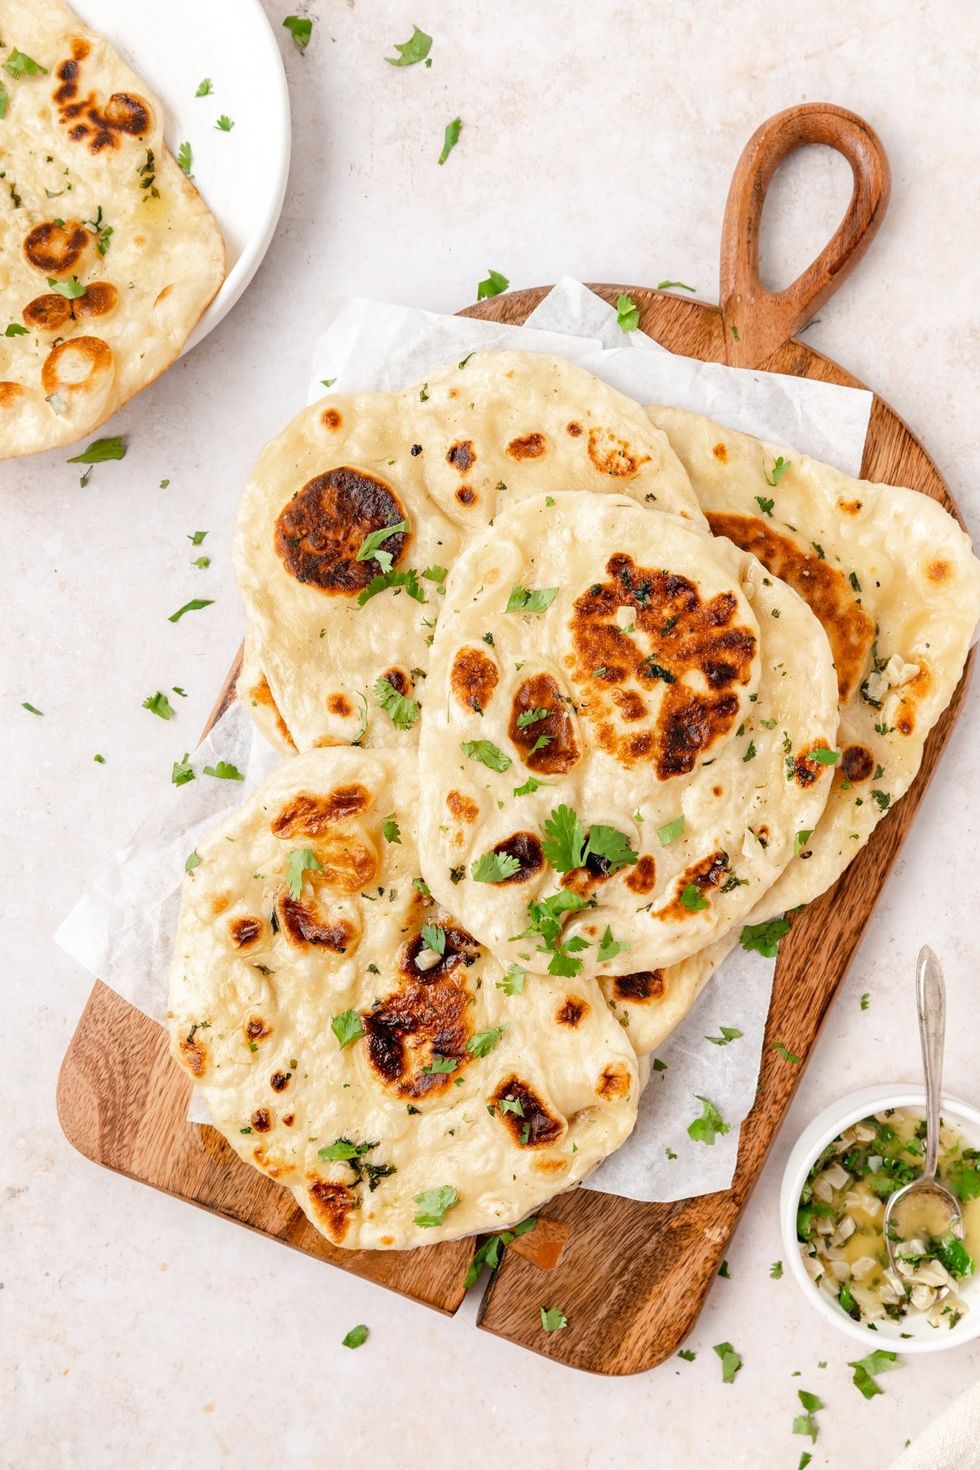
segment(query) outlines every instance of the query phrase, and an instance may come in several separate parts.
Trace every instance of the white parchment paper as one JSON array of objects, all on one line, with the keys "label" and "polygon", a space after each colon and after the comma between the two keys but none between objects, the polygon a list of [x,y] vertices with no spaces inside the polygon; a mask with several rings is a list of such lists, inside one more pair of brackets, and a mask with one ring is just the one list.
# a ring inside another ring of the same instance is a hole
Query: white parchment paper
[{"label": "white parchment paper", "polygon": [[[570,359],[642,403],[671,403],[708,414],[723,423],[815,456],[851,474],[859,474],[872,394],[824,383],[703,363],[667,352],[640,332],[622,334],[613,308],[572,278],[564,278],[540,304],[524,327],[512,327],[347,297],[327,306],[325,329],[315,344],[308,401],[324,396],[323,379],[333,379],[332,392],[381,390],[405,387],[444,363],[477,350],[504,348],[540,352]],[[660,1049],[633,1137],[585,1186],[644,1200],[667,1201],[725,1189],[734,1175],[740,1126],[754,1099],[775,963],[736,949],[706,987],[689,1015]],[[205,832],[234,809],[282,759],[254,729],[247,714],[236,704],[224,715],[192,759],[199,779],[169,791],[153,806],[122,851],[109,855],[101,871],[54,936],[81,965],[155,1020],[163,1020],[185,861]],[[702,1109],[697,1094],[710,1098],[730,1128],[710,1146],[690,1140],[686,1128]],[[244,782],[210,779],[199,773],[219,760],[231,762],[244,774]],[[710,1043],[724,1025],[743,1034],[724,1047]],[[196,1102],[189,1116],[207,1122],[207,1111]]]}]

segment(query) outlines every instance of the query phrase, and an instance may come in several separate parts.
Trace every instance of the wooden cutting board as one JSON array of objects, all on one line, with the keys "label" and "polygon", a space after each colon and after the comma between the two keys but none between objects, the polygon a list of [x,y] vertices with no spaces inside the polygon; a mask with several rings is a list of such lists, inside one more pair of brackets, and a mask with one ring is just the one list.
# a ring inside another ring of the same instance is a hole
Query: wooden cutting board
[{"label": "wooden cutting board", "polygon": [[[566,1193],[540,1212],[538,1227],[513,1245],[484,1293],[480,1326],[565,1364],[605,1374],[629,1374],[653,1367],[674,1351],[691,1329],[816,1041],[825,1017],[959,713],[970,666],[927,744],[921,774],[839,882],[799,918],[780,948],[755,1106],[742,1126],[735,1179],[727,1191],[668,1204],[647,1204],[585,1190]],[[748,143],[734,175],[722,234],[721,309],[662,289],[593,285],[608,302],[627,292],[640,307],[640,326],[666,348],[691,357],[861,387],[851,374],[794,337],[847,275],[873,239],[887,204],[890,174],[881,143],[861,119],[829,104],[791,108],[766,122]],[[190,1081],[170,1060],[164,1030],[97,981],[64,1059],[58,1089],[59,1118],[70,1142],[92,1160],[450,1314],[459,1306],[474,1240],[450,1243],[407,1253],[349,1252],[335,1248],[313,1230],[288,1192],[243,1164],[215,1130],[186,1122]],[[759,232],[766,189],[780,161],[796,147],[816,143],[833,146],[851,162],[855,187],[845,218],[818,260],[785,291],[770,294],[758,277]],[[959,514],[935,465],[892,408],[875,395],[862,467],[865,478],[915,487]],[[498,296],[462,314],[521,324],[550,287]],[[562,1307],[568,1328],[546,1336],[539,1324],[540,1305]],[[232,699],[237,665],[221,692],[207,728]],[[778,1037],[801,1061],[788,1064],[767,1044]]]}]

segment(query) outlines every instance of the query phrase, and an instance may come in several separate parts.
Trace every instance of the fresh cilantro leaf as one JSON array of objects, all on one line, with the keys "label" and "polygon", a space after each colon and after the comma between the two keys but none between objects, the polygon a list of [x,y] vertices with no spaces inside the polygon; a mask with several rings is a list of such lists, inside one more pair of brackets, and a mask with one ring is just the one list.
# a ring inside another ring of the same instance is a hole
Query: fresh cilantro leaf
[{"label": "fresh cilantro leaf", "polygon": [[551,743],[550,737],[543,735],[539,735],[536,739],[528,754],[533,754],[538,750],[547,746]]},{"label": "fresh cilantro leaf", "polygon": [[597,955],[598,962],[603,963],[613,958],[620,953],[630,948],[630,942],[619,942],[613,938],[610,928],[607,924],[605,931],[600,940]]},{"label": "fresh cilantro leaf", "polygon": [[713,1350],[720,1357],[722,1365],[722,1383],[731,1384],[742,1365],[742,1358],[727,1341],[714,1346]]},{"label": "fresh cilantro leaf", "polygon": [[884,811],[888,809],[891,799],[889,794],[873,788],[871,795],[876,802],[880,810]]},{"label": "fresh cilantro leaf", "polygon": [[754,741],[750,741],[749,745],[743,757],[743,763],[746,763],[756,757],[757,753],[756,747]]},{"label": "fresh cilantro leaf", "polygon": [[441,956],[445,954],[446,940],[446,934],[444,929],[439,926],[431,924],[424,924],[421,929],[421,937],[426,947],[431,951]]},{"label": "fresh cilantro leaf", "polygon": [[331,1029],[337,1040],[341,1049],[344,1049],[366,1033],[360,1016],[353,1008],[344,1012],[334,1016],[331,1021]]},{"label": "fresh cilantro leaf", "polygon": [[860,593],[862,589],[860,582],[855,571],[852,570],[849,574],[848,580],[855,593]]},{"label": "fresh cilantro leaf", "polygon": [[466,756],[499,773],[505,772],[512,764],[512,759],[491,742],[486,740],[461,741],[461,749]]},{"label": "fresh cilantro leaf", "polygon": [[322,385],[327,388],[334,386],[337,381],[336,377],[328,379],[320,380]]},{"label": "fresh cilantro leaf", "polygon": [[396,728],[403,731],[410,729],[418,719],[420,711],[419,704],[412,698],[400,694],[388,680],[382,677],[377,680],[374,686],[374,696],[378,704],[389,716]]},{"label": "fresh cilantro leaf", "polygon": [[682,906],[690,912],[699,912],[707,909],[708,904],[699,887],[693,883],[688,883],[681,892],[680,899]]},{"label": "fresh cilantro leaf", "polygon": [[177,161],[179,166],[188,178],[191,178],[192,164],[192,151],[190,143],[187,141],[179,143],[177,154]]},{"label": "fresh cilantro leaf", "polygon": [[499,1106],[502,1114],[510,1113],[523,1118],[524,1114],[523,1106],[519,1098],[515,1098],[508,1095],[501,1098]]},{"label": "fresh cilantro leaf", "polygon": [[398,822],[393,814],[385,819],[382,824],[382,833],[385,840],[391,844],[401,844],[400,828]]},{"label": "fresh cilantro leaf", "polygon": [[520,863],[518,859],[507,853],[488,852],[483,854],[471,864],[471,877],[477,882],[492,883],[504,881],[519,871]]},{"label": "fresh cilantro leaf", "polygon": [[795,1064],[799,1063],[800,1057],[790,1052],[781,1041],[774,1041],[771,1045],[771,1049],[776,1050],[782,1059],[788,1062]]},{"label": "fresh cilantro leaf", "polygon": [[718,1271],[718,1276],[726,1280],[731,1278],[727,1259],[723,1259]]},{"label": "fresh cilantro leaf", "polygon": [[532,794],[541,787],[547,787],[554,783],[544,782],[530,776],[527,781],[519,787],[513,789],[513,796],[522,796]]},{"label": "fresh cilantro leaf", "polygon": [[3,120],[9,100],[9,95],[4,85],[0,81],[0,120]]},{"label": "fresh cilantro leaf", "polygon": [[951,1234],[944,1237],[939,1244],[937,1253],[941,1262],[951,1276],[960,1279],[967,1279],[973,1275],[975,1262],[962,1241]]},{"label": "fresh cilantro leaf", "polygon": [[185,752],[184,757],[179,761],[173,762],[171,781],[177,787],[195,780],[195,774],[192,766],[188,760],[188,752]]},{"label": "fresh cilantro leaf", "polygon": [[702,1104],[702,1114],[688,1126],[687,1132],[691,1139],[708,1145],[714,1145],[717,1135],[729,1133],[730,1125],[726,1124],[717,1108],[704,1095],[694,1095]]},{"label": "fresh cilantro leaf", "polygon": [[744,926],[740,936],[741,947],[747,952],[755,952],[771,958],[776,956],[780,940],[789,932],[790,924],[785,917]]},{"label": "fresh cilantro leaf", "polygon": [[21,707],[34,715],[43,717],[44,712],[39,709],[29,702],[23,701]]},{"label": "fresh cilantro leaf", "polygon": [[582,970],[582,961],[573,956],[589,945],[578,935],[567,941],[562,940],[562,921],[564,915],[592,906],[592,901],[581,898],[570,890],[566,889],[542,899],[530,901],[528,905],[529,925],[516,939],[535,937],[541,940],[537,951],[551,955],[548,973],[571,978]]},{"label": "fresh cilantro leaf", "polygon": [[192,611],[201,610],[213,604],[214,599],[192,599],[181,607],[172,615],[167,619],[173,623],[177,623],[185,613]]},{"label": "fresh cilantro leaf", "polygon": [[216,129],[223,132],[230,132],[236,124],[226,115],[221,115],[218,119],[215,125]]},{"label": "fresh cilantro leaf", "polygon": [[848,1365],[855,1370],[852,1381],[867,1400],[883,1392],[875,1380],[874,1375],[893,1370],[901,1366],[896,1352],[883,1350],[876,1350],[861,1360],[849,1361]]},{"label": "fresh cilantro leaf", "polygon": [[505,610],[508,613],[518,612],[527,613],[542,613],[551,605],[558,593],[559,588],[533,589],[527,589],[516,584],[512,588]]},{"label": "fresh cilantro leaf", "polygon": [[697,1352],[687,1349],[678,1350],[677,1356],[682,1360],[692,1362],[696,1360]]},{"label": "fresh cilantro leaf", "polygon": [[862,1011],[866,1011],[869,1007],[870,1003],[870,992],[866,992],[861,995],[859,1004]]},{"label": "fresh cilantro leaf", "polygon": [[714,1044],[720,1046],[724,1046],[730,1044],[733,1040],[741,1038],[744,1034],[738,1029],[721,1025],[719,1036],[706,1036],[705,1039]]},{"label": "fresh cilantro leaf", "polygon": [[438,1075],[448,1075],[457,1070],[459,1063],[459,1058],[438,1055],[434,1055],[431,1062],[422,1068],[423,1074],[431,1076]]},{"label": "fresh cilantro leaf", "polygon": [[609,875],[623,867],[635,864],[638,860],[638,854],[631,848],[628,838],[617,829],[600,824],[591,826],[588,837],[587,855],[603,859],[608,866],[606,870]]},{"label": "fresh cilantro leaf", "polygon": [[406,533],[410,530],[410,522],[406,519],[374,531],[365,538],[356,554],[356,560],[361,561],[372,559],[376,560],[383,573],[391,572],[393,557],[392,553],[380,549],[383,542],[395,534]]},{"label": "fresh cilantro leaf", "polygon": [[574,810],[563,804],[553,810],[544,823],[545,838],[542,847],[545,858],[558,872],[565,873],[581,867],[585,861],[586,849],[586,837],[584,828]]},{"label": "fresh cilantro leaf", "polygon": [[523,992],[527,971],[515,963],[511,963],[507,968],[504,979],[496,982],[496,988],[501,989],[505,994],[513,996]]},{"label": "fresh cilantro leaf", "polygon": [[244,775],[240,773],[234,764],[219,760],[216,766],[205,766],[202,773],[217,779],[244,781]]},{"label": "fresh cilantro leaf", "polygon": [[806,1470],[806,1467],[809,1466],[812,1461],[812,1454],[805,1450],[801,1455],[798,1465],[797,1470]]},{"label": "fresh cilantro leaf", "polygon": [[840,751],[819,747],[810,752],[807,758],[821,765],[836,765],[840,758]]},{"label": "fresh cilantro leaf", "polygon": [[462,125],[461,119],[457,117],[448,124],[445,129],[443,147],[438,159],[439,165],[444,165],[453,149],[458,142]]},{"label": "fresh cilantro leaf", "polygon": [[816,1442],[818,1435],[818,1428],[811,1413],[804,1413],[793,1418],[792,1433],[810,1436],[812,1443]]},{"label": "fresh cilantro leaf", "polygon": [[388,64],[397,67],[406,67],[419,63],[428,57],[432,43],[432,38],[414,25],[412,35],[406,43],[394,43],[394,49],[400,54],[396,57],[385,57]]},{"label": "fresh cilantro leaf", "polygon": [[438,565],[433,565],[424,569],[422,573],[423,578],[432,582],[440,585],[444,583],[448,574],[447,569]]},{"label": "fresh cilantro leaf", "polygon": [[771,518],[773,513],[775,503],[773,498],[757,496],[756,501],[763,513]]},{"label": "fresh cilantro leaf", "polygon": [[627,294],[623,293],[618,296],[616,304],[617,314],[617,324],[624,333],[628,333],[638,329],[640,317],[639,308],[633,299]]},{"label": "fresh cilantro leaf", "polygon": [[292,15],[285,17],[282,23],[283,27],[289,30],[296,45],[301,51],[305,51],[310,41],[313,22],[311,18]]},{"label": "fresh cilantro leaf", "polygon": [[101,754],[96,754],[93,756],[93,760],[95,763],[104,764],[106,763],[106,757]]},{"label": "fresh cilantro leaf", "polygon": [[358,1158],[371,1151],[378,1146],[377,1141],[355,1144],[345,1138],[338,1138],[334,1143],[318,1150],[318,1157],[323,1160],[334,1161],[347,1161]]},{"label": "fresh cilantro leaf", "polygon": [[12,322],[6,327],[4,335],[9,338],[21,335],[29,335],[27,328],[17,322]]},{"label": "fresh cilantro leaf", "polygon": [[373,578],[359,594],[357,600],[359,607],[363,607],[372,598],[388,588],[405,588],[409,596],[421,604],[426,604],[426,597],[418,582],[417,572],[413,567],[405,571],[389,571]]},{"label": "fresh cilantro leaf", "polygon": [[668,1064],[664,1063],[661,1059],[655,1058],[652,1064],[652,1069],[656,1072],[665,1072],[668,1068]]},{"label": "fresh cilantro leaf", "polygon": [[667,846],[683,834],[685,829],[685,819],[683,815],[657,829],[657,834],[662,846]]},{"label": "fresh cilantro leaf", "polygon": [[170,478],[163,478],[159,483],[159,488],[164,489],[168,488],[170,484]]},{"label": "fresh cilantro leaf", "polygon": [[75,275],[68,281],[60,281],[52,277],[46,279],[51,290],[69,300],[77,300],[86,294],[87,288],[79,282]]},{"label": "fresh cilantro leaf", "polygon": [[812,835],[813,829],[802,829],[794,834],[794,856],[799,857],[803,852],[807,843]]},{"label": "fresh cilantro leaf", "polygon": [[548,717],[549,711],[543,708],[537,708],[523,711],[517,718],[517,728],[524,729]]},{"label": "fresh cilantro leaf", "polygon": [[658,283],[657,290],[665,290],[673,288],[680,289],[693,293],[696,289],[680,281],[666,280]]},{"label": "fresh cilantro leaf", "polygon": [[496,1046],[500,1040],[506,1028],[505,1024],[474,1033],[466,1043],[466,1050],[469,1054],[479,1057],[486,1057]]},{"label": "fresh cilantro leaf", "polygon": [[174,717],[175,713],[166,696],[161,691],[157,692],[143,701],[142,707],[149,710],[160,718],[168,720]]},{"label": "fresh cilantro leaf", "polygon": [[13,48],[9,56],[3,64],[3,69],[13,78],[18,80],[26,76],[47,75],[47,69],[18,49]]},{"label": "fresh cilantro leaf", "polygon": [[414,1217],[415,1224],[421,1227],[435,1227],[443,1224],[448,1211],[459,1204],[459,1197],[455,1188],[451,1186],[443,1186],[427,1190],[414,1197],[414,1202],[421,1207]]},{"label": "fresh cilantro leaf", "polygon": [[781,455],[774,460],[771,475],[767,473],[764,466],[764,476],[767,483],[774,487],[778,486],[783,476],[790,466],[792,462],[784,459]]},{"label": "fresh cilantro leaf", "polygon": [[196,569],[207,569],[211,563],[210,557],[206,556],[201,556],[193,561],[192,564]]},{"label": "fresh cilantro leaf", "polygon": [[306,871],[323,871],[322,866],[310,848],[292,850],[288,855],[286,867],[286,877],[287,887],[291,898],[295,900],[299,899],[302,891],[303,883],[303,876]]},{"label": "fresh cilantro leaf", "polygon": [[542,1329],[547,1333],[566,1328],[568,1324],[568,1320],[562,1309],[556,1307],[547,1309],[542,1306],[539,1310]]},{"label": "fresh cilantro leaf", "polygon": [[508,278],[500,273],[491,269],[487,278],[478,284],[477,301],[493,297],[507,290],[510,283]]},{"label": "fresh cilantro leaf", "polygon": [[195,95],[197,98],[209,95],[213,92],[213,85],[210,78],[205,78],[198,86]]},{"label": "fresh cilantro leaf", "polygon": [[771,1279],[780,1279],[783,1274],[783,1266],[781,1260],[777,1260],[771,1264],[769,1274]]},{"label": "fresh cilantro leaf", "polygon": [[185,872],[190,874],[202,861],[195,849],[188,857],[185,862]]},{"label": "fresh cilantro leaf", "polygon": [[347,1332],[340,1344],[350,1349],[355,1349],[361,1346],[367,1340],[369,1333],[368,1327],[364,1324],[358,1324]]},{"label": "fresh cilantro leaf", "polygon": [[498,1268],[503,1252],[515,1239],[533,1229],[538,1221],[534,1216],[517,1225],[512,1229],[491,1236],[475,1251],[467,1271],[464,1286],[467,1290],[475,1284],[484,1266],[494,1271]]},{"label": "fresh cilantro leaf", "polygon": [[207,531],[196,531],[186,538],[192,540],[192,545],[197,546],[201,544],[206,537],[208,533]]}]

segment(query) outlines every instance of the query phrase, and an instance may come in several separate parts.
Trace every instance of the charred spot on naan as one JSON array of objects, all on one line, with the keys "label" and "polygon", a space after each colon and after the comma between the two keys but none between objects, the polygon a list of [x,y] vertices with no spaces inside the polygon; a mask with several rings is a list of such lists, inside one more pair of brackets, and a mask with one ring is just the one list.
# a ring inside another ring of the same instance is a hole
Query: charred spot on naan
[{"label": "charred spot on naan", "polygon": [[[513,1073],[497,1085],[489,1101],[495,1109],[496,1116],[507,1128],[516,1144],[525,1147],[538,1147],[551,1145],[565,1133],[567,1126],[565,1119],[557,1112],[553,1112],[529,1083]],[[503,1103],[510,1104],[505,1110]]]},{"label": "charred spot on naan", "polygon": [[369,791],[359,782],[336,787],[326,794],[303,792],[296,794],[271,821],[271,831],[279,838],[291,838],[299,836],[315,837],[320,836],[337,823],[367,810],[373,799]]},{"label": "charred spot on naan", "polygon": [[589,1003],[581,997],[569,996],[559,1005],[555,1015],[556,1023],[572,1028],[576,1028],[590,1009]]},{"label": "charred spot on naan", "polygon": [[[513,696],[508,732],[525,765],[544,774],[558,774],[568,772],[579,760],[580,752],[573,722],[559,685],[551,673],[541,672],[524,679]],[[522,726],[519,722],[522,716],[540,710],[547,711],[543,718]],[[546,742],[536,749],[539,740]]]},{"label": "charred spot on naan", "polygon": [[354,712],[354,708],[347,696],[343,693],[335,691],[327,697],[327,708],[330,713],[342,718],[349,718]]},{"label": "charred spot on naan", "polygon": [[480,944],[469,932],[453,922],[440,924],[444,937],[444,949],[436,963],[424,969],[418,964],[418,957],[428,947],[420,932],[402,946],[399,956],[399,972],[411,980],[429,981],[449,973],[461,965],[468,967],[474,963],[480,952]]},{"label": "charred spot on naan", "polygon": [[628,1067],[621,1062],[607,1064],[600,1075],[596,1088],[597,1095],[606,1101],[628,1097],[631,1087],[631,1076]]},{"label": "charred spot on naan", "polygon": [[458,488],[455,493],[455,498],[459,504],[466,506],[470,506],[476,503],[478,499],[477,494],[470,485],[463,485]]},{"label": "charred spot on naan", "polygon": [[245,1040],[251,1050],[255,1048],[259,1042],[267,1040],[272,1034],[273,1028],[265,1018],[258,1014],[254,1014],[249,1016],[243,1028],[243,1032]]},{"label": "charred spot on naan", "polygon": [[875,759],[871,751],[864,746],[857,744],[846,746],[842,753],[840,763],[840,769],[844,778],[853,784],[862,782],[871,778],[876,767]]},{"label": "charred spot on naan", "polygon": [[450,813],[457,821],[470,824],[476,821],[480,808],[476,801],[453,788],[446,797],[446,806]]},{"label": "charred spot on naan", "polygon": [[650,854],[641,854],[636,863],[627,873],[624,879],[626,885],[633,893],[644,895],[652,891],[656,883],[656,861]]},{"label": "charred spot on naan", "polygon": [[203,1077],[207,1069],[209,1054],[207,1046],[203,1039],[198,1039],[196,1034],[199,1028],[194,1025],[186,1037],[180,1038],[179,1049],[183,1064],[192,1074],[195,1078],[199,1079]]},{"label": "charred spot on naan", "polygon": [[112,93],[103,107],[92,90],[84,97],[80,95],[81,65],[88,51],[79,55],[79,47],[85,43],[76,40],[73,44],[73,56],[61,62],[55,70],[53,100],[58,108],[60,122],[67,129],[69,138],[76,143],[85,142],[90,152],[96,155],[108,148],[118,151],[122,135],[141,139],[150,129],[152,120],[148,103],[137,94],[125,92]]},{"label": "charred spot on naan", "polygon": [[293,750],[297,748],[272,694],[267,678],[263,672],[249,691],[249,696],[256,705],[261,705],[271,710],[275,719],[277,729],[281,737]]},{"label": "charred spot on naan", "polygon": [[59,221],[46,221],[34,227],[24,239],[23,252],[27,264],[46,277],[61,277],[76,273],[93,240],[91,234],[79,220]]},{"label": "charred spot on naan", "polygon": [[663,971],[659,969],[635,972],[611,978],[614,997],[618,1000],[634,1004],[650,1003],[661,999],[665,991],[665,984]]},{"label": "charred spot on naan", "polygon": [[637,453],[628,441],[608,428],[594,427],[588,433],[588,455],[593,465],[600,473],[619,478],[633,478],[644,464],[650,461],[650,455]]},{"label": "charred spot on naan", "polygon": [[518,462],[543,457],[547,451],[547,438],[539,432],[533,432],[522,436],[514,438],[507,446],[507,454]]},{"label": "charred spot on naan", "polygon": [[346,954],[355,944],[358,934],[348,918],[331,918],[324,916],[318,904],[310,900],[295,899],[288,895],[281,895],[277,903],[278,926],[291,944],[296,948],[319,947],[340,955]]},{"label": "charred spot on naan", "polygon": [[21,384],[9,381],[0,381],[0,408],[7,408],[12,407],[19,403],[20,398],[27,392]]},{"label": "charred spot on naan", "polygon": [[471,647],[463,647],[456,653],[452,667],[450,681],[453,692],[462,707],[482,714],[487,708],[500,677],[499,670],[494,660],[481,650]]},{"label": "charred spot on naan", "polygon": [[244,915],[230,921],[229,930],[233,943],[240,949],[253,947],[262,936],[264,928],[263,920],[259,917],[252,915]]},{"label": "charred spot on naan", "polygon": [[446,454],[446,462],[461,474],[465,474],[476,460],[477,455],[471,440],[459,440],[452,444]]},{"label": "charred spot on naan", "polygon": [[113,370],[114,360],[112,350],[105,341],[93,336],[78,336],[54,346],[42,366],[41,381],[45,394],[94,392]]},{"label": "charred spot on naan", "polygon": [[[328,594],[348,594],[362,591],[380,570],[372,557],[358,562],[357,554],[368,535],[407,519],[404,508],[390,485],[374,475],[349,466],[340,466],[308,480],[281,511],[276,521],[275,548],[288,573],[301,583],[313,586]],[[382,544],[396,566],[407,550],[409,532],[395,532]]]},{"label": "charred spot on naan", "polygon": [[862,680],[875,634],[874,620],[857,601],[852,587],[844,573],[819,556],[812,547],[806,550],[788,537],[779,534],[757,517],[708,511],[707,516],[713,534],[727,538],[742,549],[754,554],[773,575],[788,583],[807,603],[824,628],[831,646],[837,675],[840,703],[846,704]]},{"label": "charred spot on naan", "polygon": [[519,831],[497,843],[492,850],[495,854],[506,855],[516,860],[519,865],[515,872],[505,878],[498,880],[496,886],[523,884],[536,876],[543,870],[545,863],[542,845],[536,834],[524,831]]},{"label": "charred spot on naan", "polygon": [[329,1238],[338,1244],[342,1243],[347,1233],[350,1215],[358,1206],[357,1196],[346,1184],[324,1180],[311,1175],[307,1192],[312,1211]]},{"label": "charred spot on naan", "polygon": [[331,406],[324,410],[321,416],[321,423],[328,429],[335,431],[342,427],[343,420],[341,414],[336,408]]},{"label": "charred spot on naan", "polygon": [[921,656],[916,654],[918,669],[916,674],[899,688],[900,697],[893,716],[895,727],[899,734],[907,737],[911,735],[915,728],[918,706],[932,687],[932,676],[929,666]]},{"label": "charred spot on naan", "polygon": [[[471,1033],[471,994],[465,982],[465,971],[455,966],[447,973],[441,965],[421,978],[405,977],[400,987],[361,1016],[367,1036],[367,1059],[380,1081],[398,1096],[416,1099],[445,1093],[472,1060],[465,1047]],[[433,1067],[437,1059],[456,1061],[451,1071],[424,1069]]]},{"label": "charred spot on naan", "polygon": [[[593,584],[575,600],[571,626],[574,654],[568,659],[575,681],[585,693],[581,708],[594,725],[598,744],[624,765],[650,761],[661,780],[691,772],[696,762],[729,732],[740,710],[739,690],[750,683],[757,650],[755,635],[736,621],[738,603],[734,593],[722,592],[704,600],[691,580],[662,569],[639,568],[627,553],[616,553],[607,562],[608,581]],[[618,625],[619,609],[630,608],[633,630],[629,635]],[[684,681],[693,675],[706,689],[693,688]]]},{"label": "charred spot on naan", "polygon": [[62,296],[56,293],[45,293],[31,301],[24,307],[22,315],[25,325],[36,331],[56,333],[72,318],[71,304]]},{"label": "charred spot on naan", "polygon": [[[799,753],[792,760],[792,768],[791,777],[801,788],[805,789],[813,785],[818,778],[829,769],[829,765],[814,759],[814,751],[829,749],[824,741],[818,741],[807,750]],[[787,765],[791,758],[787,757]]]},{"label": "charred spot on naan", "polygon": [[674,897],[663,908],[656,912],[655,917],[663,921],[685,922],[704,910],[691,910],[682,901],[682,893],[692,885],[703,896],[720,887],[730,875],[730,857],[725,851],[717,851],[691,865],[680,874],[675,881]]},{"label": "charred spot on naan", "polygon": [[97,281],[89,284],[86,288],[85,294],[72,304],[73,313],[76,318],[83,319],[107,316],[115,310],[118,304],[118,290],[111,282]]}]

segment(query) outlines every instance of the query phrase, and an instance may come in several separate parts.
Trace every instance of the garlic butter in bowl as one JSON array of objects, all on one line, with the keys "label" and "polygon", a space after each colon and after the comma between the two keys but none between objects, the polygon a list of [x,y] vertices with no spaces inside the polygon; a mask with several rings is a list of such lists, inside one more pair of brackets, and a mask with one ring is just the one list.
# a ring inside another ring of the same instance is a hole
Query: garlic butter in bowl
[{"label": "garlic butter in bowl", "polygon": [[785,1255],[791,1272],[812,1304],[825,1318],[868,1347],[908,1353],[935,1351],[980,1336],[980,1111],[969,1104],[944,1096],[939,1155],[939,1178],[962,1203],[963,1238],[949,1231],[946,1219],[929,1218],[927,1197],[920,1218],[903,1220],[902,1242],[894,1242],[896,1267],[890,1267],[885,1233],[885,1210],[889,1196],[921,1175],[924,1155],[925,1099],[923,1088],[888,1086],[866,1088],[832,1105],[807,1127],[789,1157],[781,1193],[781,1222]]}]

